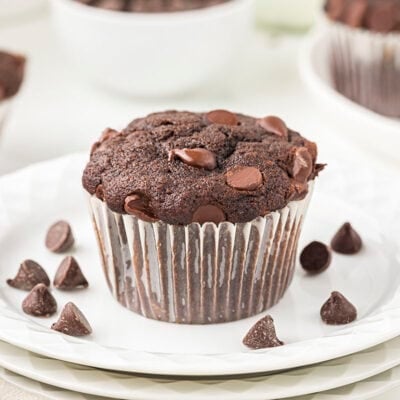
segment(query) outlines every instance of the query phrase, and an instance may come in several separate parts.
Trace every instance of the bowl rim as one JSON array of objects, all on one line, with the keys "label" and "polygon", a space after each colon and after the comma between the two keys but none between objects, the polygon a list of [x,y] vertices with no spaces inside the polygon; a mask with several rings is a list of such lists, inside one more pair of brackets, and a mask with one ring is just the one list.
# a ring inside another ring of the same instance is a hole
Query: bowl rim
[{"label": "bowl rim", "polygon": [[198,9],[169,12],[129,12],[110,10],[100,8],[86,5],[75,0],[51,0],[51,5],[63,5],[73,11],[78,12],[89,17],[110,21],[147,22],[172,23],[181,21],[186,23],[189,19],[200,19],[214,17],[219,17],[227,15],[244,7],[251,7],[255,0],[229,0],[223,3]]}]

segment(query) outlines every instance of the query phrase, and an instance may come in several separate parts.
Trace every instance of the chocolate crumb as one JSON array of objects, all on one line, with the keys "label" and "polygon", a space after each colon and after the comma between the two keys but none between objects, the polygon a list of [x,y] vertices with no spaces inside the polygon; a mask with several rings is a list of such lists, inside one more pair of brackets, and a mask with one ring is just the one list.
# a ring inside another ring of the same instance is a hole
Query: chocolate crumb
[{"label": "chocolate crumb", "polygon": [[338,231],[333,238],[331,242],[331,247],[335,252],[347,255],[352,255],[357,253],[361,250],[362,246],[362,240],[358,233],[355,231],[350,223],[346,222]]},{"label": "chocolate crumb", "polygon": [[284,343],[278,339],[276,333],[273,319],[269,314],[256,323],[249,331],[243,340],[243,344],[252,349],[257,349],[270,348],[275,347],[282,346]]},{"label": "chocolate crumb", "polygon": [[7,284],[12,287],[22,290],[29,291],[33,289],[37,284],[41,283],[46,286],[50,286],[50,280],[45,270],[36,262],[32,260],[24,260],[21,264],[17,274],[14,279],[8,279]]},{"label": "chocolate crumb", "polygon": [[324,322],[329,325],[339,325],[348,324],[356,320],[357,316],[357,311],[353,304],[350,303],[340,292],[334,291],[331,295],[329,299],[325,302],[321,309],[320,314],[323,321]]},{"label": "chocolate crumb", "polygon": [[23,301],[22,306],[23,311],[27,314],[38,317],[49,317],[56,313],[57,309],[57,303],[56,301],[48,289],[46,285],[40,283],[34,287],[31,291]]},{"label": "chocolate crumb", "polygon": [[300,256],[300,262],[302,266],[308,273],[312,274],[316,274],[320,273],[324,271],[330,266],[332,258],[331,251],[328,246],[323,243],[317,241],[313,241],[308,245],[304,248]]},{"label": "chocolate crumb", "polygon": [[59,267],[55,276],[54,282],[54,286],[58,289],[63,290],[71,290],[79,288],[87,288],[89,285],[87,280],[82,272],[80,267],[78,263],[75,258],[71,256],[67,256],[61,263]]},{"label": "chocolate crumb", "polygon": [[51,226],[48,231],[46,236],[45,243],[46,247],[51,251],[55,253],[62,253],[68,251],[73,246],[75,241],[70,225],[65,221],[58,221]]},{"label": "chocolate crumb", "polygon": [[71,336],[79,337],[88,335],[92,333],[92,329],[89,323],[84,315],[74,303],[71,302],[67,303],[62,311],[58,321],[51,326],[51,329],[65,334]]}]

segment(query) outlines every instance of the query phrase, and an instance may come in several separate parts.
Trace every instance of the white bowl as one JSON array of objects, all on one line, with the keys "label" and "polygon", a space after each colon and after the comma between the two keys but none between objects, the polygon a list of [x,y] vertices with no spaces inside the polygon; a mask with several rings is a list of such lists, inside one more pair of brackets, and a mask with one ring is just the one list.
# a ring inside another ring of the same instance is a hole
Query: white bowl
[{"label": "white bowl", "polygon": [[84,5],[72,0],[52,0],[55,25],[67,53],[77,66],[92,80],[112,90],[132,95],[147,96],[162,96],[182,93],[199,86],[211,78],[221,73],[240,51],[251,29],[253,5],[253,0],[232,0],[222,4],[197,10],[169,13],[135,13],[111,11]]}]

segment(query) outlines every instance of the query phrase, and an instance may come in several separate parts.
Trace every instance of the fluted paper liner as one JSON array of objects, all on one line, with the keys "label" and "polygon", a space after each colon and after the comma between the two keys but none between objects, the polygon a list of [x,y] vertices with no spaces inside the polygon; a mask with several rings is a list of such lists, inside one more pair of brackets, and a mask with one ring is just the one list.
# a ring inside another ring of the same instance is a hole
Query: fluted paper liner
[{"label": "fluted paper liner", "polygon": [[392,117],[400,117],[400,33],[391,33],[383,34],[363,29],[352,28],[340,23],[328,21],[330,61],[333,81],[337,90],[348,98],[367,108],[384,115]]},{"label": "fluted paper liner", "polygon": [[108,285],[114,297],[125,307],[148,318],[170,322],[192,324],[210,324],[238,320],[255,315],[273,306],[281,299],[292,280],[295,266],[298,240],[304,216],[311,196],[311,183],[310,192],[304,200],[291,202],[285,208],[249,222],[236,224],[225,222],[218,225],[207,223],[201,225],[194,223],[184,226],[170,225],[163,222],[149,223],[132,216],[112,212],[105,203],[94,196],[90,198],[93,220]]}]

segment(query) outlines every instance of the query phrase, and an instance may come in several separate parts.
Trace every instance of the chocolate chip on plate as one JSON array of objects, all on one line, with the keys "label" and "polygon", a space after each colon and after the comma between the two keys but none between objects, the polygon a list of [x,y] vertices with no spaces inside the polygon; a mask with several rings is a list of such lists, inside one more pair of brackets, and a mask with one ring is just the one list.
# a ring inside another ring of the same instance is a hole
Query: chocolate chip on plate
[{"label": "chocolate chip on plate", "polygon": [[24,260],[21,264],[17,274],[14,279],[8,279],[7,284],[12,287],[23,290],[28,291],[32,290],[37,284],[42,283],[47,286],[50,286],[50,280],[46,272],[39,264],[32,260]]},{"label": "chocolate chip on plate", "polygon": [[267,131],[281,137],[286,138],[288,137],[288,129],[286,124],[281,118],[274,116],[269,116],[262,118],[257,121],[259,125]]},{"label": "chocolate chip on plate", "polygon": [[261,173],[258,168],[254,167],[242,166],[237,166],[229,169],[226,174],[226,181],[229,186],[235,189],[240,190],[244,190],[251,191],[255,190],[261,186],[263,182],[263,178]]},{"label": "chocolate chip on plate", "polygon": [[275,347],[282,346],[284,343],[277,338],[274,322],[273,318],[269,315],[267,315],[256,323],[249,331],[243,340],[243,344],[252,349],[259,349]]},{"label": "chocolate chip on plate", "polygon": [[46,285],[40,283],[34,287],[23,301],[22,306],[23,311],[27,314],[38,317],[49,317],[54,314],[57,310],[57,303],[52,295]]},{"label": "chocolate chip on plate", "polygon": [[202,224],[208,222],[212,222],[216,224],[226,221],[226,217],[223,211],[218,206],[214,205],[203,205],[199,207],[194,213],[192,218],[192,222]]},{"label": "chocolate chip on plate", "polygon": [[92,333],[92,329],[89,323],[84,315],[74,303],[70,302],[65,305],[57,322],[52,325],[51,329],[65,334],[71,336],[79,337],[88,335]]},{"label": "chocolate chip on plate", "polygon": [[331,246],[334,251],[341,254],[350,255],[358,253],[362,247],[362,240],[358,233],[354,229],[350,223],[346,222],[338,231],[333,238],[331,242]]},{"label": "chocolate chip on plate", "polygon": [[46,236],[45,243],[46,247],[51,251],[55,253],[62,253],[68,251],[74,244],[75,240],[70,225],[65,221],[58,221],[51,226],[48,231]]},{"label": "chocolate chip on plate", "polygon": [[80,267],[78,263],[75,258],[71,256],[67,256],[61,263],[56,273],[54,281],[54,285],[57,289],[64,290],[71,290],[79,288],[87,288],[89,285],[87,280],[82,272]]},{"label": "chocolate chip on plate", "polygon": [[169,160],[171,161],[177,158],[186,164],[193,167],[206,169],[207,170],[214,170],[217,166],[216,157],[214,153],[206,149],[202,148],[198,148],[190,149],[185,148],[183,149],[174,149],[169,152]]},{"label": "chocolate chip on plate", "polygon": [[357,316],[357,311],[353,304],[350,303],[340,292],[334,291],[329,298],[323,305],[320,312],[321,317],[324,322],[329,325],[341,325],[348,324],[356,320]]},{"label": "chocolate chip on plate", "polygon": [[140,194],[133,194],[126,197],[124,206],[125,212],[147,222],[156,222],[157,220],[152,211],[149,205],[149,202],[146,197]]},{"label": "chocolate chip on plate", "polygon": [[313,241],[305,247],[301,253],[300,258],[300,262],[302,266],[308,273],[313,274],[317,274],[327,269],[331,263],[332,258],[331,251],[329,247],[323,243],[317,241]]},{"label": "chocolate chip on plate", "polygon": [[209,122],[217,124],[221,124],[233,126],[238,125],[238,119],[236,115],[228,111],[224,110],[215,110],[206,114],[206,118]]}]

